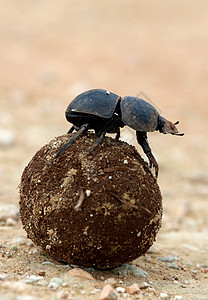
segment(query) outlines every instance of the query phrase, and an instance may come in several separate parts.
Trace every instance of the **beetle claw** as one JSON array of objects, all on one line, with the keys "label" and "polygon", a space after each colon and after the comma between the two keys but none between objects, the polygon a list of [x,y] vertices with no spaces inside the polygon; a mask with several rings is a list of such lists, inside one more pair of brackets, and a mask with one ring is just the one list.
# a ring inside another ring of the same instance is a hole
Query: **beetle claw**
[{"label": "beetle claw", "polygon": [[147,155],[149,160],[149,166],[150,168],[154,167],[155,171],[155,175],[156,179],[158,177],[159,167],[157,162],[155,158],[152,153],[148,153]]}]

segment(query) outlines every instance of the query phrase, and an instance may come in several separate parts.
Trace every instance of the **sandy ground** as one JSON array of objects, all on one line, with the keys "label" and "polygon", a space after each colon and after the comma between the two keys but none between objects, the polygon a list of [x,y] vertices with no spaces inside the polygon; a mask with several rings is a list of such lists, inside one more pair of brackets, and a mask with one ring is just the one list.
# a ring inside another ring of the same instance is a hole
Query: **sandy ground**
[{"label": "sandy ground", "polygon": [[[183,0],[140,1],[132,0],[127,1],[63,0],[56,2],[51,1],[1,0],[0,21],[0,130],[0,205],[18,205],[19,197],[17,189],[23,169],[37,150],[45,143],[54,137],[65,133],[70,128],[64,117],[64,112],[69,102],[79,93],[91,88],[102,88],[110,90],[120,95],[137,95],[141,93],[155,105],[163,116],[173,121],[180,120],[179,129],[186,133],[184,137],[164,136],[158,133],[149,134],[150,144],[160,166],[158,182],[162,191],[164,210],[163,225],[157,237],[157,241],[145,257],[138,258],[134,263],[148,273],[148,278],[120,277],[110,272],[93,272],[94,281],[69,283],[56,289],[38,285],[36,281],[29,284],[22,284],[22,280],[30,275],[43,276],[48,283],[54,277],[65,278],[68,269],[58,266],[41,264],[46,261],[59,265],[60,264],[45,256],[27,240],[20,221],[1,221],[0,232],[0,242],[2,254],[0,258],[0,299],[75,299],[98,299],[105,279],[113,276],[120,286],[126,287],[132,283],[137,283],[141,286],[144,281],[152,285],[153,289],[143,290],[137,297],[148,299],[166,299],[162,292],[172,299],[208,299],[208,175],[207,171],[208,161],[207,128],[208,105],[206,100],[207,92],[208,68],[207,60],[208,46],[207,31],[208,25],[207,12],[208,6],[207,1]],[[133,131],[125,129],[121,137],[130,143],[136,145]],[[168,255],[177,257],[176,265],[170,265],[158,259]],[[137,298],[124,293],[119,293],[120,298]]]}]

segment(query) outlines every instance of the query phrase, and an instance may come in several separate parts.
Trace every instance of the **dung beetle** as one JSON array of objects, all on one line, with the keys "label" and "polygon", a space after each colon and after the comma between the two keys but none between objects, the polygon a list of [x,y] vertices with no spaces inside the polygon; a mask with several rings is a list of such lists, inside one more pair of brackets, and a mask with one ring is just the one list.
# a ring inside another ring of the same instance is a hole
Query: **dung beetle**
[{"label": "dung beetle", "polygon": [[75,98],[69,105],[65,113],[67,121],[73,124],[68,133],[72,133],[75,130],[77,130],[76,134],[68,141],[55,156],[52,161],[62,154],[80,135],[90,129],[94,130],[98,138],[91,150],[92,151],[103,139],[107,133],[116,133],[116,139],[120,139],[120,129],[127,125],[136,131],[137,140],[139,144],[148,158],[150,166],[155,168],[155,174],[157,178],[159,168],[156,160],[152,153],[152,152],[147,140],[147,132],[159,131],[164,134],[169,134],[181,136],[185,134],[179,132],[175,125],[179,124],[179,121],[173,123],[160,116],[159,112],[149,103],[141,98],[129,96],[121,97],[109,91],[101,89],[93,89],[82,93]]}]

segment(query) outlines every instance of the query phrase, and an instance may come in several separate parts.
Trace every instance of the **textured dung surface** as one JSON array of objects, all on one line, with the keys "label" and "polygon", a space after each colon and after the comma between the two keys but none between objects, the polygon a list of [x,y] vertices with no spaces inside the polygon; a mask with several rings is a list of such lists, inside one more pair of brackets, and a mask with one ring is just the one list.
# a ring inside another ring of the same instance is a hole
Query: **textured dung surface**
[{"label": "textured dung surface", "polygon": [[96,138],[95,134],[89,133],[79,139],[50,165],[51,158],[55,155],[62,145],[68,141],[69,135],[57,137],[38,151],[25,169],[22,175],[20,189],[20,214],[22,222],[29,238],[49,255],[59,260],[75,264],[100,268],[106,268],[113,267],[132,260],[143,254],[150,248],[161,225],[162,209],[161,193],[155,179],[147,166],[134,147],[123,142],[119,142],[107,137],[91,154],[89,150]]}]

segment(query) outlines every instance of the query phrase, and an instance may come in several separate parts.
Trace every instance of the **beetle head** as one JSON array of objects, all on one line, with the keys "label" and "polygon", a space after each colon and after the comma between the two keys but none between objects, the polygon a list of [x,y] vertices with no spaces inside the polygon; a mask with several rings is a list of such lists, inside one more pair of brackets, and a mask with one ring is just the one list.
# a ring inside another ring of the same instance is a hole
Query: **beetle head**
[{"label": "beetle head", "polygon": [[170,134],[175,135],[182,136],[185,134],[183,133],[179,133],[179,132],[175,125],[179,124],[179,121],[178,121],[174,123],[170,122],[172,121],[167,120],[164,118],[160,116],[159,119],[158,129],[161,133],[166,134]]}]

